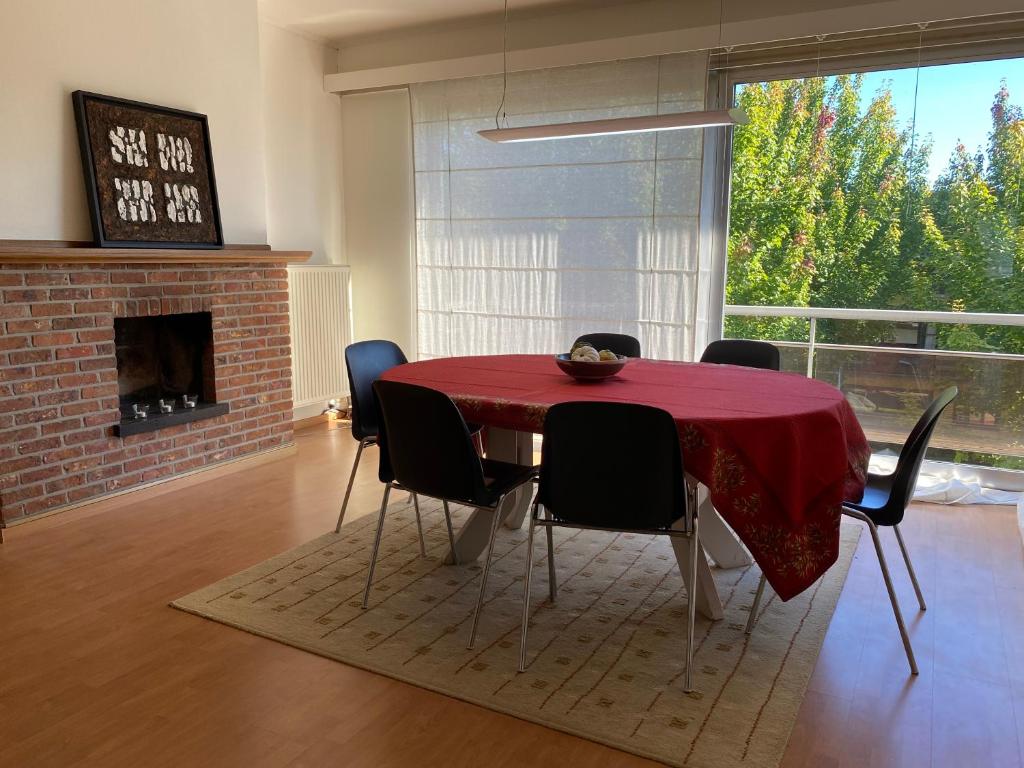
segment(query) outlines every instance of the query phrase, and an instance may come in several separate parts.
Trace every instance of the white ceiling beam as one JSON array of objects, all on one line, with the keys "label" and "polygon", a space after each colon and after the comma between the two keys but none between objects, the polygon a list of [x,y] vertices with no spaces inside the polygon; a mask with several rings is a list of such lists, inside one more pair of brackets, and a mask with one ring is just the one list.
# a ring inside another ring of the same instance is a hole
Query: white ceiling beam
[{"label": "white ceiling beam", "polygon": [[[708,46],[708,39],[717,39],[718,26],[694,28],[513,51],[508,52],[508,71],[522,71],[636,58],[696,50]],[[344,72],[326,75],[324,79],[325,91],[337,93],[387,89],[415,83],[498,74],[503,72],[503,57],[501,53],[474,56]]]}]

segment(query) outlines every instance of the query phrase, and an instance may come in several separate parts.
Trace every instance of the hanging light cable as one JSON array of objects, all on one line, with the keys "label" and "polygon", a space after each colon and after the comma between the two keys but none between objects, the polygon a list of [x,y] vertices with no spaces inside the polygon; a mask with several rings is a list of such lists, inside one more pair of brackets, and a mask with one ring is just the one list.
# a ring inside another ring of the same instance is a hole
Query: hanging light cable
[{"label": "hanging light cable", "polygon": [[[499,127],[497,118],[503,111],[507,86],[507,43],[508,5],[506,0],[503,27],[503,83],[502,100],[496,115],[496,128],[477,131],[481,137],[497,143],[511,143],[674,130],[740,125],[748,123],[748,116],[739,108],[708,110],[584,121],[515,127]],[[720,0],[718,49],[722,48],[724,12],[724,0]]]}]

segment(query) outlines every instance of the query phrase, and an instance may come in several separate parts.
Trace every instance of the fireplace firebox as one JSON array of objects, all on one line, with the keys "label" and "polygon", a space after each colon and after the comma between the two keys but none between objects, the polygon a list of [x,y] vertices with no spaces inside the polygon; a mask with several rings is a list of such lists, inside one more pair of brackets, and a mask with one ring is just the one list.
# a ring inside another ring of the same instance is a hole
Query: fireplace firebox
[{"label": "fireplace firebox", "polygon": [[114,431],[121,436],[153,431],[166,427],[219,416],[229,412],[228,403],[217,403],[214,377],[212,317],[209,312],[114,318],[116,359],[121,417]]}]

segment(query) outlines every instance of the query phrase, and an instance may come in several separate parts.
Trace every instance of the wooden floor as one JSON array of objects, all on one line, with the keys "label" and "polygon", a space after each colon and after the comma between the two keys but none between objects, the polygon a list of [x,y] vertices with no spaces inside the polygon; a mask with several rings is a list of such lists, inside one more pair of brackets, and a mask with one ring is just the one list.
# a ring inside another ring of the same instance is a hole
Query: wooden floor
[{"label": "wooden floor", "polygon": [[[296,456],[141,501],[124,498],[9,530],[0,553],[0,766],[476,766],[642,766],[652,762],[352,668],[171,609],[167,602],[332,529],[355,446],[349,432],[318,427],[299,432]],[[911,680],[867,534],[863,538],[783,762],[787,766],[1020,766],[1024,739],[1024,566],[1013,508],[916,506],[904,527],[930,607],[920,615],[894,547],[889,550],[920,663],[921,677]],[[379,501],[375,449],[370,449],[353,497],[353,513],[371,511]]]}]

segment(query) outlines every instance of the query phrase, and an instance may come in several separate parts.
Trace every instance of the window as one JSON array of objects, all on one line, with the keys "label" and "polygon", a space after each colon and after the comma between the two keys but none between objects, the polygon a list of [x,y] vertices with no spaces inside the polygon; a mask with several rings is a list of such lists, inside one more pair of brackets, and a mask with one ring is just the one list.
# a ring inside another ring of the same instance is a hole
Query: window
[{"label": "window", "polygon": [[[870,439],[881,445],[899,444],[931,396],[952,383],[962,392],[933,440],[935,458],[1024,469],[1024,328],[1019,317],[1024,305],[1024,58],[870,72],[741,83],[734,96],[752,118],[750,124],[735,130],[732,159],[727,304],[822,309],[787,316],[726,307],[726,335],[783,341],[787,368],[812,373],[841,387],[857,410]],[[837,318],[829,309],[871,309],[851,318]],[[968,313],[962,316],[916,316],[921,311]],[[900,310],[912,313],[894,318],[872,310]],[[814,352],[810,350],[810,315],[814,317]]]},{"label": "window", "polygon": [[[566,350],[576,336],[589,331],[625,332],[639,337],[646,356],[683,360],[703,345],[704,313],[710,281],[699,247],[703,131],[694,130],[515,144],[494,144],[476,135],[479,129],[493,127],[502,92],[501,76],[419,84],[411,87],[415,164],[418,308],[418,353],[420,357],[506,353],[551,353]],[[509,74],[505,106],[509,126],[703,109],[707,55],[687,54]]]}]

